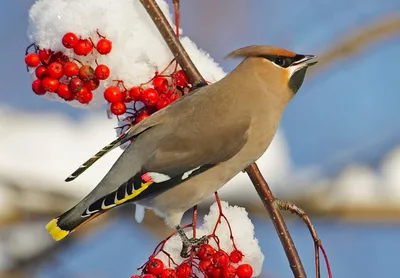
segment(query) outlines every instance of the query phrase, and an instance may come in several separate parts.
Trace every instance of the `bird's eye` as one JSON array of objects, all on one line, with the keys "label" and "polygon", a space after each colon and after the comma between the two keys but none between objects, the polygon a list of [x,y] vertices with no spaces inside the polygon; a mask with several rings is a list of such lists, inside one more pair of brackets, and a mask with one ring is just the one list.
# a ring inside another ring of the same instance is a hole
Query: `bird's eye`
[{"label": "bird's eye", "polygon": [[286,66],[286,61],[285,59],[281,57],[277,57],[274,62],[275,64],[279,66],[284,67]]}]

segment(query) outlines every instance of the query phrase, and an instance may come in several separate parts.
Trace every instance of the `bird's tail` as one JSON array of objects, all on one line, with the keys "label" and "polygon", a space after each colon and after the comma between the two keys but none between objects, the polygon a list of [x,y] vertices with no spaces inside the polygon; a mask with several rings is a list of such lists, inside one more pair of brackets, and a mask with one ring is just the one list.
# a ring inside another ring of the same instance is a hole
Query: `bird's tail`
[{"label": "bird's tail", "polygon": [[50,221],[46,226],[47,230],[54,240],[58,241],[64,238],[71,233],[86,223],[95,218],[104,212],[99,212],[89,216],[85,218],[79,212],[79,208],[78,210],[76,206]]}]

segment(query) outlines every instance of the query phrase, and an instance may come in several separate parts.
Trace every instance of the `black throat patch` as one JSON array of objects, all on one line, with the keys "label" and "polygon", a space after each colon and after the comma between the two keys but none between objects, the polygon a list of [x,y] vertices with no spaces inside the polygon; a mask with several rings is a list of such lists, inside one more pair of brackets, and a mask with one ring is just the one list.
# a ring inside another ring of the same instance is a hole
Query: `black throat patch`
[{"label": "black throat patch", "polygon": [[307,67],[305,67],[295,72],[291,77],[288,84],[289,87],[292,91],[295,95],[301,86],[304,80],[307,69]]}]

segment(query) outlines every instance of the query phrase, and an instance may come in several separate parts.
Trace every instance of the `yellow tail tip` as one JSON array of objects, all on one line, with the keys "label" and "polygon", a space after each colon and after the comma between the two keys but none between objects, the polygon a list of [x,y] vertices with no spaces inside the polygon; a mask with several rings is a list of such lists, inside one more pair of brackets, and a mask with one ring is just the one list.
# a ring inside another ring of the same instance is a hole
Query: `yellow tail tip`
[{"label": "yellow tail tip", "polygon": [[63,230],[57,225],[58,219],[58,218],[51,220],[46,226],[46,228],[49,233],[53,238],[54,240],[58,241],[62,239],[68,235],[71,232]]}]

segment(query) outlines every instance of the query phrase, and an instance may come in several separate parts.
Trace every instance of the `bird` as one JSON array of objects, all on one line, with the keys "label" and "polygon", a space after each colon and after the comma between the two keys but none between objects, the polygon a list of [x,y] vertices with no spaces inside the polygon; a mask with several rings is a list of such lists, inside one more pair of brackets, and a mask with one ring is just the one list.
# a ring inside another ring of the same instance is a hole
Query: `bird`
[{"label": "bird", "polygon": [[51,236],[57,241],[62,239],[89,221],[115,207],[132,202],[153,210],[158,215],[163,218],[168,226],[176,229],[186,245],[194,242],[183,238],[181,222],[184,213],[218,190],[226,183],[260,157],[268,148],[278,128],[281,117],[287,105],[302,86],[308,67],[317,63],[317,56],[298,54],[289,50],[269,45],[250,45],[233,51],[225,57],[242,59],[238,66],[220,80],[210,85],[197,87],[192,91],[139,123],[130,127],[125,133],[109,144],[78,168],[66,181],[72,181],[104,155],[125,142],[132,141],[93,190],[75,206],[49,222],[46,227]]}]

